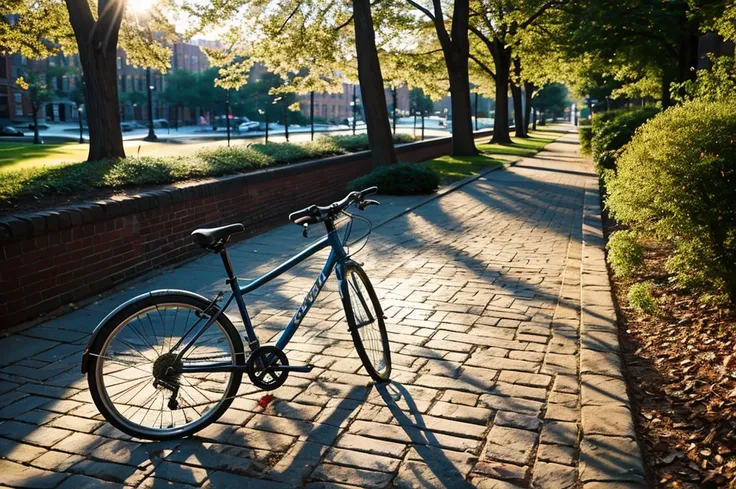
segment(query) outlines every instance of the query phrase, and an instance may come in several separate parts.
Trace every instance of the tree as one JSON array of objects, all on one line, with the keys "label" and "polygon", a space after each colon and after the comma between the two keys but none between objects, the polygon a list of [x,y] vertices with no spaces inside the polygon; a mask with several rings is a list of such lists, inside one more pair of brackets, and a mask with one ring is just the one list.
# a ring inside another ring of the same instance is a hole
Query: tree
[{"label": "tree", "polygon": [[458,156],[476,155],[478,152],[475,146],[471,116],[469,68],[469,58],[470,46],[468,36],[468,31],[470,12],[469,0],[454,0],[450,32],[447,28],[448,21],[445,17],[441,0],[432,0],[432,11],[413,0],[407,0],[409,4],[425,15],[433,24],[442,51],[449,80],[452,109],[452,133],[453,155]]},{"label": "tree", "polygon": [[167,85],[160,95],[160,99],[174,107],[176,112],[175,118],[178,122],[180,109],[184,107],[193,107],[197,105],[198,99],[196,87],[198,82],[197,75],[189,71],[183,70],[174,70],[167,76]]},{"label": "tree", "polygon": [[16,81],[17,86],[26,92],[32,107],[32,114],[34,129],[34,144],[41,144],[38,125],[38,112],[42,110],[46,103],[53,99],[53,92],[49,89],[45,79],[36,73],[30,72],[24,76],[19,77]]},{"label": "tree", "polygon": [[568,104],[568,90],[564,85],[557,83],[553,83],[543,88],[533,97],[532,101],[534,105],[542,114],[542,121],[546,121],[546,116],[550,115],[555,119],[564,115],[564,111]]},{"label": "tree", "polygon": [[[78,52],[83,71],[90,139],[88,159],[93,160],[125,156],[120,125],[116,71],[117,49],[119,40],[132,60],[156,60],[160,63],[166,63],[170,52],[156,39],[143,39],[138,36],[140,28],[130,21],[135,15],[125,16],[125,0],[97,0],[96,14],[92,9],[92,3],[86,0],[14,0],[0,5],[0,50],[10,53],[17,52],[32,58],[42,58],[61,52],[68,54]],[[156,31],[164,18],[159,11],[146,26],[152,31]]]},{"label": "tree", "polygon": [[474,14],[469,29],[481,42],[491,56],[472,56],[473,61],[482,65],[486,72],[494,78],[496,107],[494,119],[494,129],[493,142],[507,144],[511,142],[509,129],[508,95],[510,88],[516,91],[517,128],[522,126],[521,113],[521,64],[514,64],[514,47],[518,45],[520,35],[528,28],[543,21],[546,15],[565,4],[565,0],[529,0],[510,3],[499,0],[482,1],[474,0],[471,8]]},{"label": "tree", "polygon": [[320,0],[286,0],[277,4],[234,0],[225,6],[217,5],[203,9],[194,2],[185,8],[197,16],[200,26],[209,25],[218,18],[230,18],[243,15],[241,9],[247,8],[249,17],[258,20],[248,25],[237,26],[224,37],[225,50],[218,51],[208,50],[211,61],[220,68],[217,85],[231,89],[238,89],[247,84],[252,65],[257,62],[263,63],[267,69],[280,76],[285,85],[279,92],[307,93],[318,87],[328,85],[335,91],[346,80],[359,80],[363,97],[367,128],[373,162],[375,166],[396,162],[386,106],[370,5],[364,0],[354,0],[352,11],[343,3]]}]

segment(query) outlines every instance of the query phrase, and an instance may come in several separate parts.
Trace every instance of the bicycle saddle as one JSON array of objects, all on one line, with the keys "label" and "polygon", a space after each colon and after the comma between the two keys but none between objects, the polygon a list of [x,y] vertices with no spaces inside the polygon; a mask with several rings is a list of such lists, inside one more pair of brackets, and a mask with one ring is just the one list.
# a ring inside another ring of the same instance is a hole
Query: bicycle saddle
[{"label": "bicycle saddle", "polygon": [[191,234],[192,241],[196,244],[206,247],[214,244],[221,240],[229,238],[230,235],[244,231],[244,224],[236,223],[215,228],[202,228],[194,230]]}]

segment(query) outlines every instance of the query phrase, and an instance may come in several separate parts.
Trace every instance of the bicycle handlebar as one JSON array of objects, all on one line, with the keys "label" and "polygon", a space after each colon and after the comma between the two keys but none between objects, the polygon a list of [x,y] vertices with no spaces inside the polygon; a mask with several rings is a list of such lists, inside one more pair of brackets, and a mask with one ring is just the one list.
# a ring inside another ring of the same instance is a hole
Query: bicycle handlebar
[{"label": "bicycle handlebar", "polygon": [[377,193],[378,188],[374,186],[360,191],[355,191],[351,192],[341,200],[328,206],[321,206],[313,205],[303,209],[294,212],[289,215],[289,219],[293,222],[298,225],[319,223],[329,219],[333,219],[349,206],[355,203],[359,204],[364,202],[374,204],[379,204],[375,201],[365,201],[365,197]]}]

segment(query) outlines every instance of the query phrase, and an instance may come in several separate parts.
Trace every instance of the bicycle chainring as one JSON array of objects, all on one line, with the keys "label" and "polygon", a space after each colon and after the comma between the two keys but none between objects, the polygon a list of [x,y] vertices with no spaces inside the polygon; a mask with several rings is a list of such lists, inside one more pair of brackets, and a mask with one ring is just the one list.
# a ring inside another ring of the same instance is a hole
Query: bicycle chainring
[{"label": "bicycle chainring", "polygon": [[274,370],[274,367],[285,366],[289,365],[288,360],[283,350],[275,346],[269,345],[256,348],[251,354],[247,361],[248,373],[251,382],[260,389],[269,391],[280,387],[286,380],[288,376],[288,371]]}]

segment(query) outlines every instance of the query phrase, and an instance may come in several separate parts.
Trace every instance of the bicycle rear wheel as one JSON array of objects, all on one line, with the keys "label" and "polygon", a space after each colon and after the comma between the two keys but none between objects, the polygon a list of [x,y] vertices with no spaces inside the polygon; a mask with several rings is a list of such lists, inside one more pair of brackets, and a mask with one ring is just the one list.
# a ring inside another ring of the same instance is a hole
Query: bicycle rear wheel
[{"label": "bicycle rear wheel", "polygon": [[391,371],[391,360],[388,336],[384,321],[383,312],[374,290],[364,270],[357,263],[349,262],[345,268],[345,275],[342,286],[342,299],[348,325],[358,354],[366,370],[373,380],[377,382],[384,382],[389,380]]},{"label": "bicycle rear wheel", "polygon": [[221,315],[181,358],[177,359],[180,339],[191,339],[215,312],[215,307],[206,312],[208,300],[186,292],[167,291],[142,296],[121,310],[107,322],[90,347],[90,358],[88,382],[93,400],[107,421],[125,433],[138,438],[154,440],[166,440],[193,434],[215,421],[227,410],[238,390],[242,376],[241,372],[182,373],[176,371],[183,365],[191,365],[197,362],[227,362],[235,365],[244,363],[243,345],[236,329],[225,315]]}]

